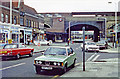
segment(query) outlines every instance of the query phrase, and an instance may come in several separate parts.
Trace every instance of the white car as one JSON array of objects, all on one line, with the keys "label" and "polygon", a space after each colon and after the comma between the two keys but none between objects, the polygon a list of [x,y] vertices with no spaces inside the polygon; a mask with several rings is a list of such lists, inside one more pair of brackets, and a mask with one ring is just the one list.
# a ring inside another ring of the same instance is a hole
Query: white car
[{"label": "white car", "polygon": [[106,46],[106,41],[99,41],[95,44],[100,47],[98,48],[101,50],[106,48],[105,44]]},{"label": "white car", "polygon": [[[95,42],[85,42],[85,51],[94,51],[98,52],[99,50],[99,46],[97,46]],[[83,49],[83,42],[81,45],[82,51]]]},{"label": "white car", "polygon": [[47,41],[48,40],[38,40],[33,42],[35,43],[33,44],[38,45],[48,45],[52,44],[52,41],[51,40]]}]

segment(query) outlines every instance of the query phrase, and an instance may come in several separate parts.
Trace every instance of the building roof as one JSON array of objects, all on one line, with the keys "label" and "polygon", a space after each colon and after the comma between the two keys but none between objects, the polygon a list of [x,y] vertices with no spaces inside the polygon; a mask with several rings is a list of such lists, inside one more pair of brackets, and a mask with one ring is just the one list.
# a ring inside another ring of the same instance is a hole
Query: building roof
[{"label": "building roof", "polygon": [[33,8],[29,6],[25,5],[24,4],[24,9],[25,13],[28,13],[33,15],[37,14],[37,11]]}]

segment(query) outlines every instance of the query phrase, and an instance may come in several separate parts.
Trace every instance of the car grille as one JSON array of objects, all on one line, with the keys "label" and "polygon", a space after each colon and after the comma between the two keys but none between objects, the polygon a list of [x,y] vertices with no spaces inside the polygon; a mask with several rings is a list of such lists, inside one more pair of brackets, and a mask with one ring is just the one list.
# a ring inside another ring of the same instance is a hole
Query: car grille
[{"label": "car grille", "polygon": [[45,65],[53,65],[53,62],[47,61],[42,61],[42,63],[40,64]]},{"label": "car grille", "polygon": [[90,49],[99,49],[94,47],[94,48],[93,47],[89,47],[89,49]]}]

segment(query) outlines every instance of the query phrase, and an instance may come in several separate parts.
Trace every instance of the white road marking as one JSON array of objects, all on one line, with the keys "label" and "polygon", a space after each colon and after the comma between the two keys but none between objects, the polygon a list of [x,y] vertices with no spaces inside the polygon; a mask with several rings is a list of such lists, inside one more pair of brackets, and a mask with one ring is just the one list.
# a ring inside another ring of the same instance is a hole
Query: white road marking
[{"label": "white road marking", "polygon": [[76,63],[75,66],[81,65],[80,64],[80,63]]},{"label": "white road marking", "polygon": [[93,54],[89,59],[88,57],[87,61],[89,61],[98,53]]},{"label": "white road marking", "polygon": [[59,77],[59,75],[56,75],[50,79],[57,79],[55,78]]},{"label": "white road marking", "polygon": [[95,61],[100,55],[98,55],[91,61]]},{"label": "white road marking", "polygon": [[77,47],[76,49],[78,49]]},{"label": "white road marking", "polygon": [[1,70],[9,69],[15,67],[25,64],[27,63],[21,63],[19,64],[18,64],[11,66],[3,68],[0,69]]},{"label": "white road marking", "polygon": [[117,64],[119,63],[117,62],[86,62],[87,65],[87,63],[90,64],[98,63],[103,64],[114,64],[112,63]]}]

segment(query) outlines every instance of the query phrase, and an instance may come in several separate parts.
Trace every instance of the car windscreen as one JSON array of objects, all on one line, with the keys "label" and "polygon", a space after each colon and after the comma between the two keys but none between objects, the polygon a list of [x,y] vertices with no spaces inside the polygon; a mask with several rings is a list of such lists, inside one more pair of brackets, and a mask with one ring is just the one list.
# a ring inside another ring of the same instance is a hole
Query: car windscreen
[{"label": "car windscreen", "polygon": [[15,48],[17,48],[17,44],[12,44],[14,45],[9,44],[11,45],[5,45],[3,49]]},{"label": "car windscreen", "polygon": [[89,45],[97,45],[95,43],[89,42],[91,43],[86,43]]},{"label": "car windscreen", "polygon": [[44,53],[44,55],[66,55],[66,49],[64,48],[58,48],[50,47],[52,48],[48,48]]},{"label": "car windscreen", "polygon": [[98,44],[105,44],[105,42],[103,41],[99,41]]}]

